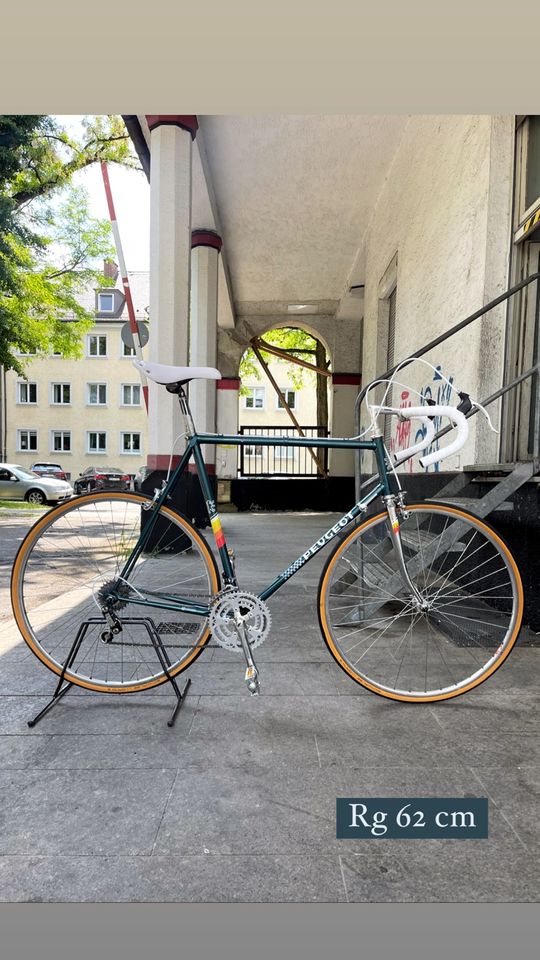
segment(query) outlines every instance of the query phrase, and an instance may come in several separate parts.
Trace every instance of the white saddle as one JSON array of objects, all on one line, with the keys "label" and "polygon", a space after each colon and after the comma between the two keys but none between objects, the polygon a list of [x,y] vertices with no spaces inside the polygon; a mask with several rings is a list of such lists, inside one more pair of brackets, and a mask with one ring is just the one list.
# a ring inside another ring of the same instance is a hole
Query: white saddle
[{"label": "white saddle", "polygon": [[164,385],[196,379],[200,379],[217,380],[221,379],[221,373],[216,368],[204,367],[182,367],[172,366],[149,362],[144,360],[132,359],[133,365],[150,379],[155,382]]}]

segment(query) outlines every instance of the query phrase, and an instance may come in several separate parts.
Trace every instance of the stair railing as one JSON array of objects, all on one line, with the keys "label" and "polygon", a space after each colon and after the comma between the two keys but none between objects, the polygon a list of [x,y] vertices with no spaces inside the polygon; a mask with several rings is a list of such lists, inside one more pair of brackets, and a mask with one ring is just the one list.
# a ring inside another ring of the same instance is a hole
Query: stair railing
[{"label": "stair railing", "polygon": [[[368,383],[357,396],[355,406],[355,434],[359,435],[361,431],[360,416],[361,405],[371,385],[380,380],[389,379],[398,368],[404,368],[484,315],[496,306],[507,300],[524,287],[540,278],[540,271],[527,277],[445,332],[434,339],[414,353]],[[540,371],[540,364],[537,363],[528,370],[515,378],[485,399],[480,402],[485,407]],[[357,501],[361,499],[361,491],[375,479],[376,474],[362,482],[361,471],[362,451],[358,450],[355,459],[355,493]],[[540,439],[539,435],[540,417],[540,390],[536,391],[535,425],[533,458],[536,462],[540,457]],[[435,434],[432,444],[452,429],[452,425],[447,425]],[[411,457],[406,456],[395,460],[395,466],[399,466]],[[467,419],[480,411],[475,407],[466,414]]]}]

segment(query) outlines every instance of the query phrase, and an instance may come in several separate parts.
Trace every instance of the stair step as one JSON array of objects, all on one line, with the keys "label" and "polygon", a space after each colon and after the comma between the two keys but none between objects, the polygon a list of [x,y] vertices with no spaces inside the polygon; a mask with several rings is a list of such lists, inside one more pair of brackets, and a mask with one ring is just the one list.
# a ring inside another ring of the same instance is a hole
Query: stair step
[{"label": "stair step", "polygon": [[[422,529],[409,531],[407,529],[406,523],[403,523],[400,529],[400,536],[403,547],[411,550],[416,554],[431,544],[438,539],[438,535]],[[464,544],[458,541],[449,547],[450,551],[459,552],[463,552],[464,548]]]},{"label": "stair step", "polygon": [[[441,503],[445,503],[462,508],[476,515],[482,502],[480,499],[469,497],[445,497],[440,500]],[[489,512],[501,512],[508,513],[513,511],[515,505],[510,501],[504,501],[496,506]],[[439,500],[438,495],[433,499]]]},{"label": "stair step", "polygon": [[514,462],[512,463],[502,463],[480,464],[469,464],[463,466],[463,472],[468,473],[504,473],[502,474],[510,473],[515,469],[518,464]]}]

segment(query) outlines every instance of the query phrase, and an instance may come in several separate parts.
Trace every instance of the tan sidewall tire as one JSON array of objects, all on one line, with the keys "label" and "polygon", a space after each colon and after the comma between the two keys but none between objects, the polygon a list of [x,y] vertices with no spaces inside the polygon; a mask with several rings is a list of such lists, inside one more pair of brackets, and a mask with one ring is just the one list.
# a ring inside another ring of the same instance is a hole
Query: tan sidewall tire
[{"label": "tan sidewall tire", "polygon": [[324,640],[335,660],[354,681],[372,692],[389,699],[414,703],[425,703],[454,698],[469,691],[489,678],[504,662],[515,645],[520,630],[523,613],[523,589],[520,573],[509,548],[496,532],[482,520],[458,508],[426,502],[407,506],[407,510],[426,510],[453,514],[475,523],[495,540],[512,570],[515,578],[518,597],[518,609],[513,633],[504,650],[487,671],[474,681],[456,691],[423,697],[410,697],[385,690],[357,675],[341,655],[335,645],[326,617],[326,595],[332,571],[343,552],[354,538],[363,530],[387,516],[385,511],[371,517],[353,530],[338,546],[331,555],[322,573],[319,586],[318,603],[319,621]]},{"label": "tan sidewall tire", "polygon": [[[27,558],[42,530],[50,524],[52,513],[56,516],[69,512],[69,508],[76,508],[85,502],[114,499],[123,500],[127,499],[133,502],[142,504],[148,502],[148,498],[135,493],[126,492],[118,495],[103,492],[78,496],[76,502],[70,501],[59,505],[39,519],[30,530],[18,551],[13,568],[11,580],[11,599],[15,620],[23,638],[34,654],[54,673],[59,676],[63,673],[61,668],[47,657],[44,652],[35,642],[26,620],[18,595],[18,581]],[[207,562],[210,574],[212,593],[219,592],[219,576],[215,560],[206,542],[195,528],[183,517],[168,507],[162,506],[161,511],[180,525],[194,539],[201,550],[201,554]],[[140,692],[158,686],[167,681],[167,676],[158,677],[146,683],[119,687],[113,687],[84,680],[68,671],[64,675],[66,680],[78,686],[100,693],[129,693]],[[176,668],[170,671],[170,676],[177,676],[193,663],[202,652],[210,636],[210,631],[206,629],[195,651]]]}]

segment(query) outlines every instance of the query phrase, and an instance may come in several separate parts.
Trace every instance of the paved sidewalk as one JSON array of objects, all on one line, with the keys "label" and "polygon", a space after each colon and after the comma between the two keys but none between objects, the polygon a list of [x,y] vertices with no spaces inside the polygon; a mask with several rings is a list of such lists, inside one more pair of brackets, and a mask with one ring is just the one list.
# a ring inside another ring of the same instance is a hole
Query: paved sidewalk
[{"label": "paved sidewalk", "polygon": [[[165,685],[144,696],[95,696],[80,690],[70,694],[32,731],[25,724],[48,700],[56,680],[21,643],[12,646],[9,622],[0,627],[0,901],[537,901],[540,891],[538,801],[540,788],[539,647],[518,647],[498,673],[470,695],[434,707],[392,703],[362,690],[334,664],[320,636],[315,609],[316,587],[326,552],[312,561],[272,602],[273,634],[258,651],[263,694],[251,699],[244,686],[242,658],[220,649],[207,650],[189,671],[193,684],[173,730],[165,725],[174,701]],[[337,841],[335,837],[335,797],[358,796],[489,796],[490,835],[488,840]],[[334,522],[333,515],[233,514],[223,517],[227,536],[237,552],[237,570],[244,589],[255,590],[271,579]]]}]

